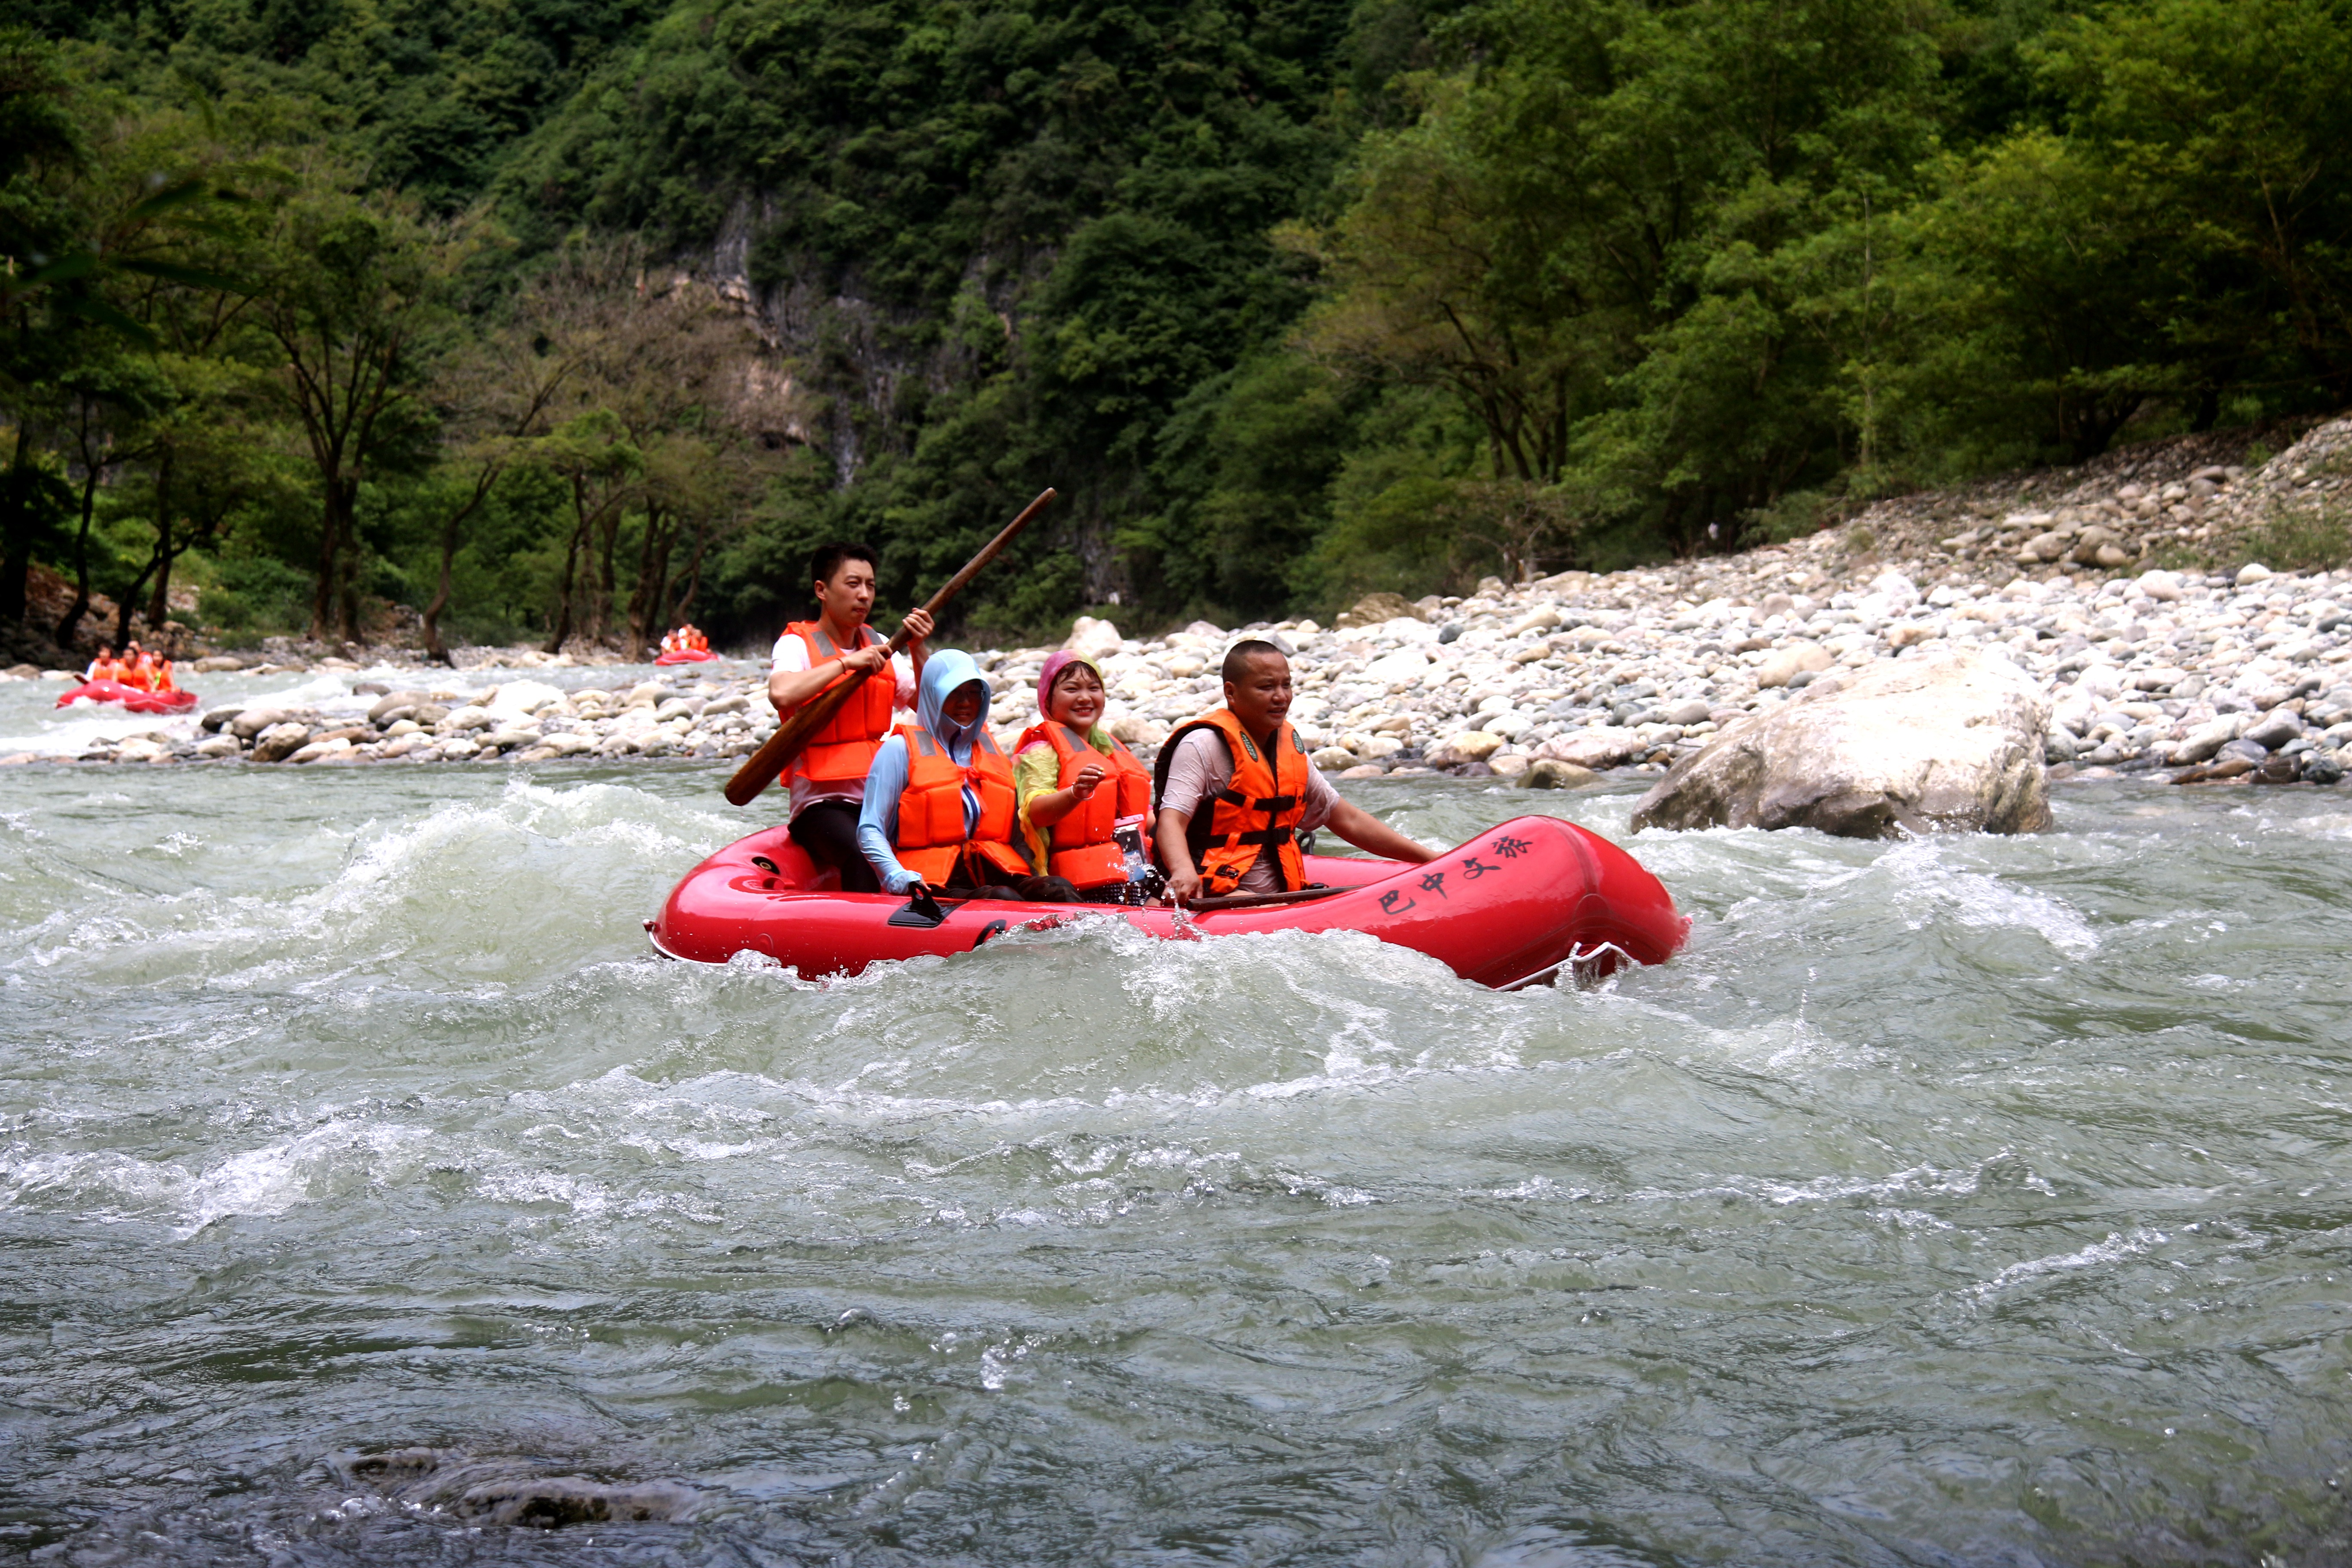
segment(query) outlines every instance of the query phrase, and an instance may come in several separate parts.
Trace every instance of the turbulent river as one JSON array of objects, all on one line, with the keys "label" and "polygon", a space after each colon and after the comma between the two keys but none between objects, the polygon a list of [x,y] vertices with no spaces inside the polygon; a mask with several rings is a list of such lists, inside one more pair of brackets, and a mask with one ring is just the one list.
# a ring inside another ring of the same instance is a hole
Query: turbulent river
[{"label": "turbulent river", "polygon": [[[652,958],[638,923],[699,856],[763,821],[724,806],[710,765],[512,768],[12,767],[0,781],[0,1549],[69,1562],[1605,1564],[2336,1563],[2352,1548],[2339,1488],[2352,1464],[2351,797],[2343,792],[2065,785],[2049,836],[1884,844],[1749,833],[1626,836],[1630,790],[1547,796],[1444,779],[1349,785],[1352,797],[1412,833],[1449,842],[1526,809],[1561,813],[1631,846],[1696,919],[1683,956],[1592,990],[1492,994],[1364,937],[1242,938],[1162,946],[1095,922],[825,985],[771,968],[694,969]],[[490,1521],[480,1499],[549,1476],[620,1486],[669,1517],[545,1530]]]}]

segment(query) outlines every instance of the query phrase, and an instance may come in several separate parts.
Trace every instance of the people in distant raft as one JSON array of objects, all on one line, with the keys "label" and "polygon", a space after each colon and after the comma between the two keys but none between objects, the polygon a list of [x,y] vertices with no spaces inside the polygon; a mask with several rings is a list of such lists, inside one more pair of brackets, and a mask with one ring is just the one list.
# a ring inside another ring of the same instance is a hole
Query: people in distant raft
[{"label": "people in distant raft", "polygon": [[1037,701],[1043,721],[1024,732],[1015,749],[1013,770],[1019,823],[1031,861],[1038,871],[1066,879],[1087,901],[1115,903],[1142,902],[1148,881],[1157,881],[1143,842],[1150,814],[1152,776],[1127,748],[1099,725],[1106,708],[1105,684],[1098,666],[1066,650],[1050,655],[1039,675]]},{"label": "people in distant raft", "polygon": [[1036,875],[1014,840],[1016,806],[1013,768],[986,726],[990,686],[969,654],[944,648],[932,656],[922,672],[916,722],[902,725],[877,751],[866,781],[858,823],[858,842],[886,891],[912,896],[927,891],[973,897],[1077,902],[1077,889],[1062,878]]},{"label": "people in distant raft", "polygon": [[910,638],[906,654],[886,659],[882,637],[866,624],[876,595],[875,553],[866,545],[836,542],[814,551],[809,566],[819,611],[817,620],[791,622],[775,644],[768,694],[782,721],[849,668],[874,671],[824,730],[815,734],[788,771],[790,837],[820,865],[838,871],[845,892],[880,892],[872,866],[858,847],[858,815],[867,775],[880,745],[890,733],[900,711],[911,707],[933,623],[923,609],[909,613],[905,624]]},{"label": "people in distant raft", "polygon": [[1294,696],[1288,660],[1273,644],[1255,639],[1239,642],[1226,654],[1222,669],[1225,705],[1178,728],[1160,752],[1155,773],[1156,840],[1171,899],[1295,890],[1306,885],[1300,836],[1327,826],[1348,843],[1376,856],[1419,864],[1437,854],[1341,798],[1308,759],[1286,718]]}]

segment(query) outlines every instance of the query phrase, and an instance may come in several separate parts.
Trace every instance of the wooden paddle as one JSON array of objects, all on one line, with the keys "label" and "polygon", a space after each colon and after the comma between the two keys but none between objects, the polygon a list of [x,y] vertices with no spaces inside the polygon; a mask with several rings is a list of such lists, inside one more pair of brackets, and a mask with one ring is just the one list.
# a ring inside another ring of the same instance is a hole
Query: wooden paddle
[{"label": "wooden paddle", "polygon": [[1296,890],[1270,893],[1234,894],[1194,899],[1187,901],[1183,907],[1191,911],[1208,911],[1281,905],[1313,900],[1352,890],[1349,887],[1320,886]]},{"label": "wooden paddle", "polygon": [[[833,720],[848,699],[867,679],[870,671],[845,669],[842,676],[801,704],[731,777],[725,789],[726,799],[737,805],[748,805],[800,754],[811,739]],[[1058,492],[1048,487],[953,576],[921,607],[935,616]],[[904,624],[882,648],[886,659],[896,655],[908,641]]]}]

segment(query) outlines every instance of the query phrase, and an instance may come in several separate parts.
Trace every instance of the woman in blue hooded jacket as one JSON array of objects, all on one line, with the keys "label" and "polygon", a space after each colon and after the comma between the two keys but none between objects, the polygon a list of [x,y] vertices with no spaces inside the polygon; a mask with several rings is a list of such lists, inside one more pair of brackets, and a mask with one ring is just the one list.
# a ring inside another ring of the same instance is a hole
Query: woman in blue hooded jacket
[{"label": "woman in blue hooded jacket", "polygon": [[934,651],[921,671],[916,723],[899,725],[877,751],[867,774],[857,827],[857,842],[886,891],[911,896],[925,889],[1043,901],[1077,901],[1077,890],[1061,878],[1037,877],[1018,845],[1013,768],[986,728],[989,686],[968,654],[953,649]]}]

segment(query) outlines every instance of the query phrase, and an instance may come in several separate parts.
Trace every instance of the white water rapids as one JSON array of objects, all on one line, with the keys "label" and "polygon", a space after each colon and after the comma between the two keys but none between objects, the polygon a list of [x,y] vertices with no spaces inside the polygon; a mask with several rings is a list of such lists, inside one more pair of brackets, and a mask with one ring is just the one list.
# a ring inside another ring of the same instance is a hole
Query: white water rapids
[{"label": "white water rapids", "polygon": [[[2351,799],[2343,791],[2067,786],[2048,836],[1868,845],[1789,834],[1624,835],[1632,794],[1538,795],[1443,779],[1348,786],[1407,832],[1449,842],[1525,809],[1560,812],[1628,845],[1697,919],[1685,955],[1594,990],[1491,994],[1365,937],[1248,938],[1161,945],[1095,923],[822,985],[767,968],[696,969],[651,958],[638,923],[701,854],[766,819],[726,808],[709,766],[287,770],[9,768],[0,799],[0,1551],[96,1562],[1454,1564],[2305,1563],[2344,1561],[2352,1433]],[[481,1478],[672,1488],[667,1518],[541,1530],[485,1521]],[[421,1481],[367,1458],[423,1447]]]}]

